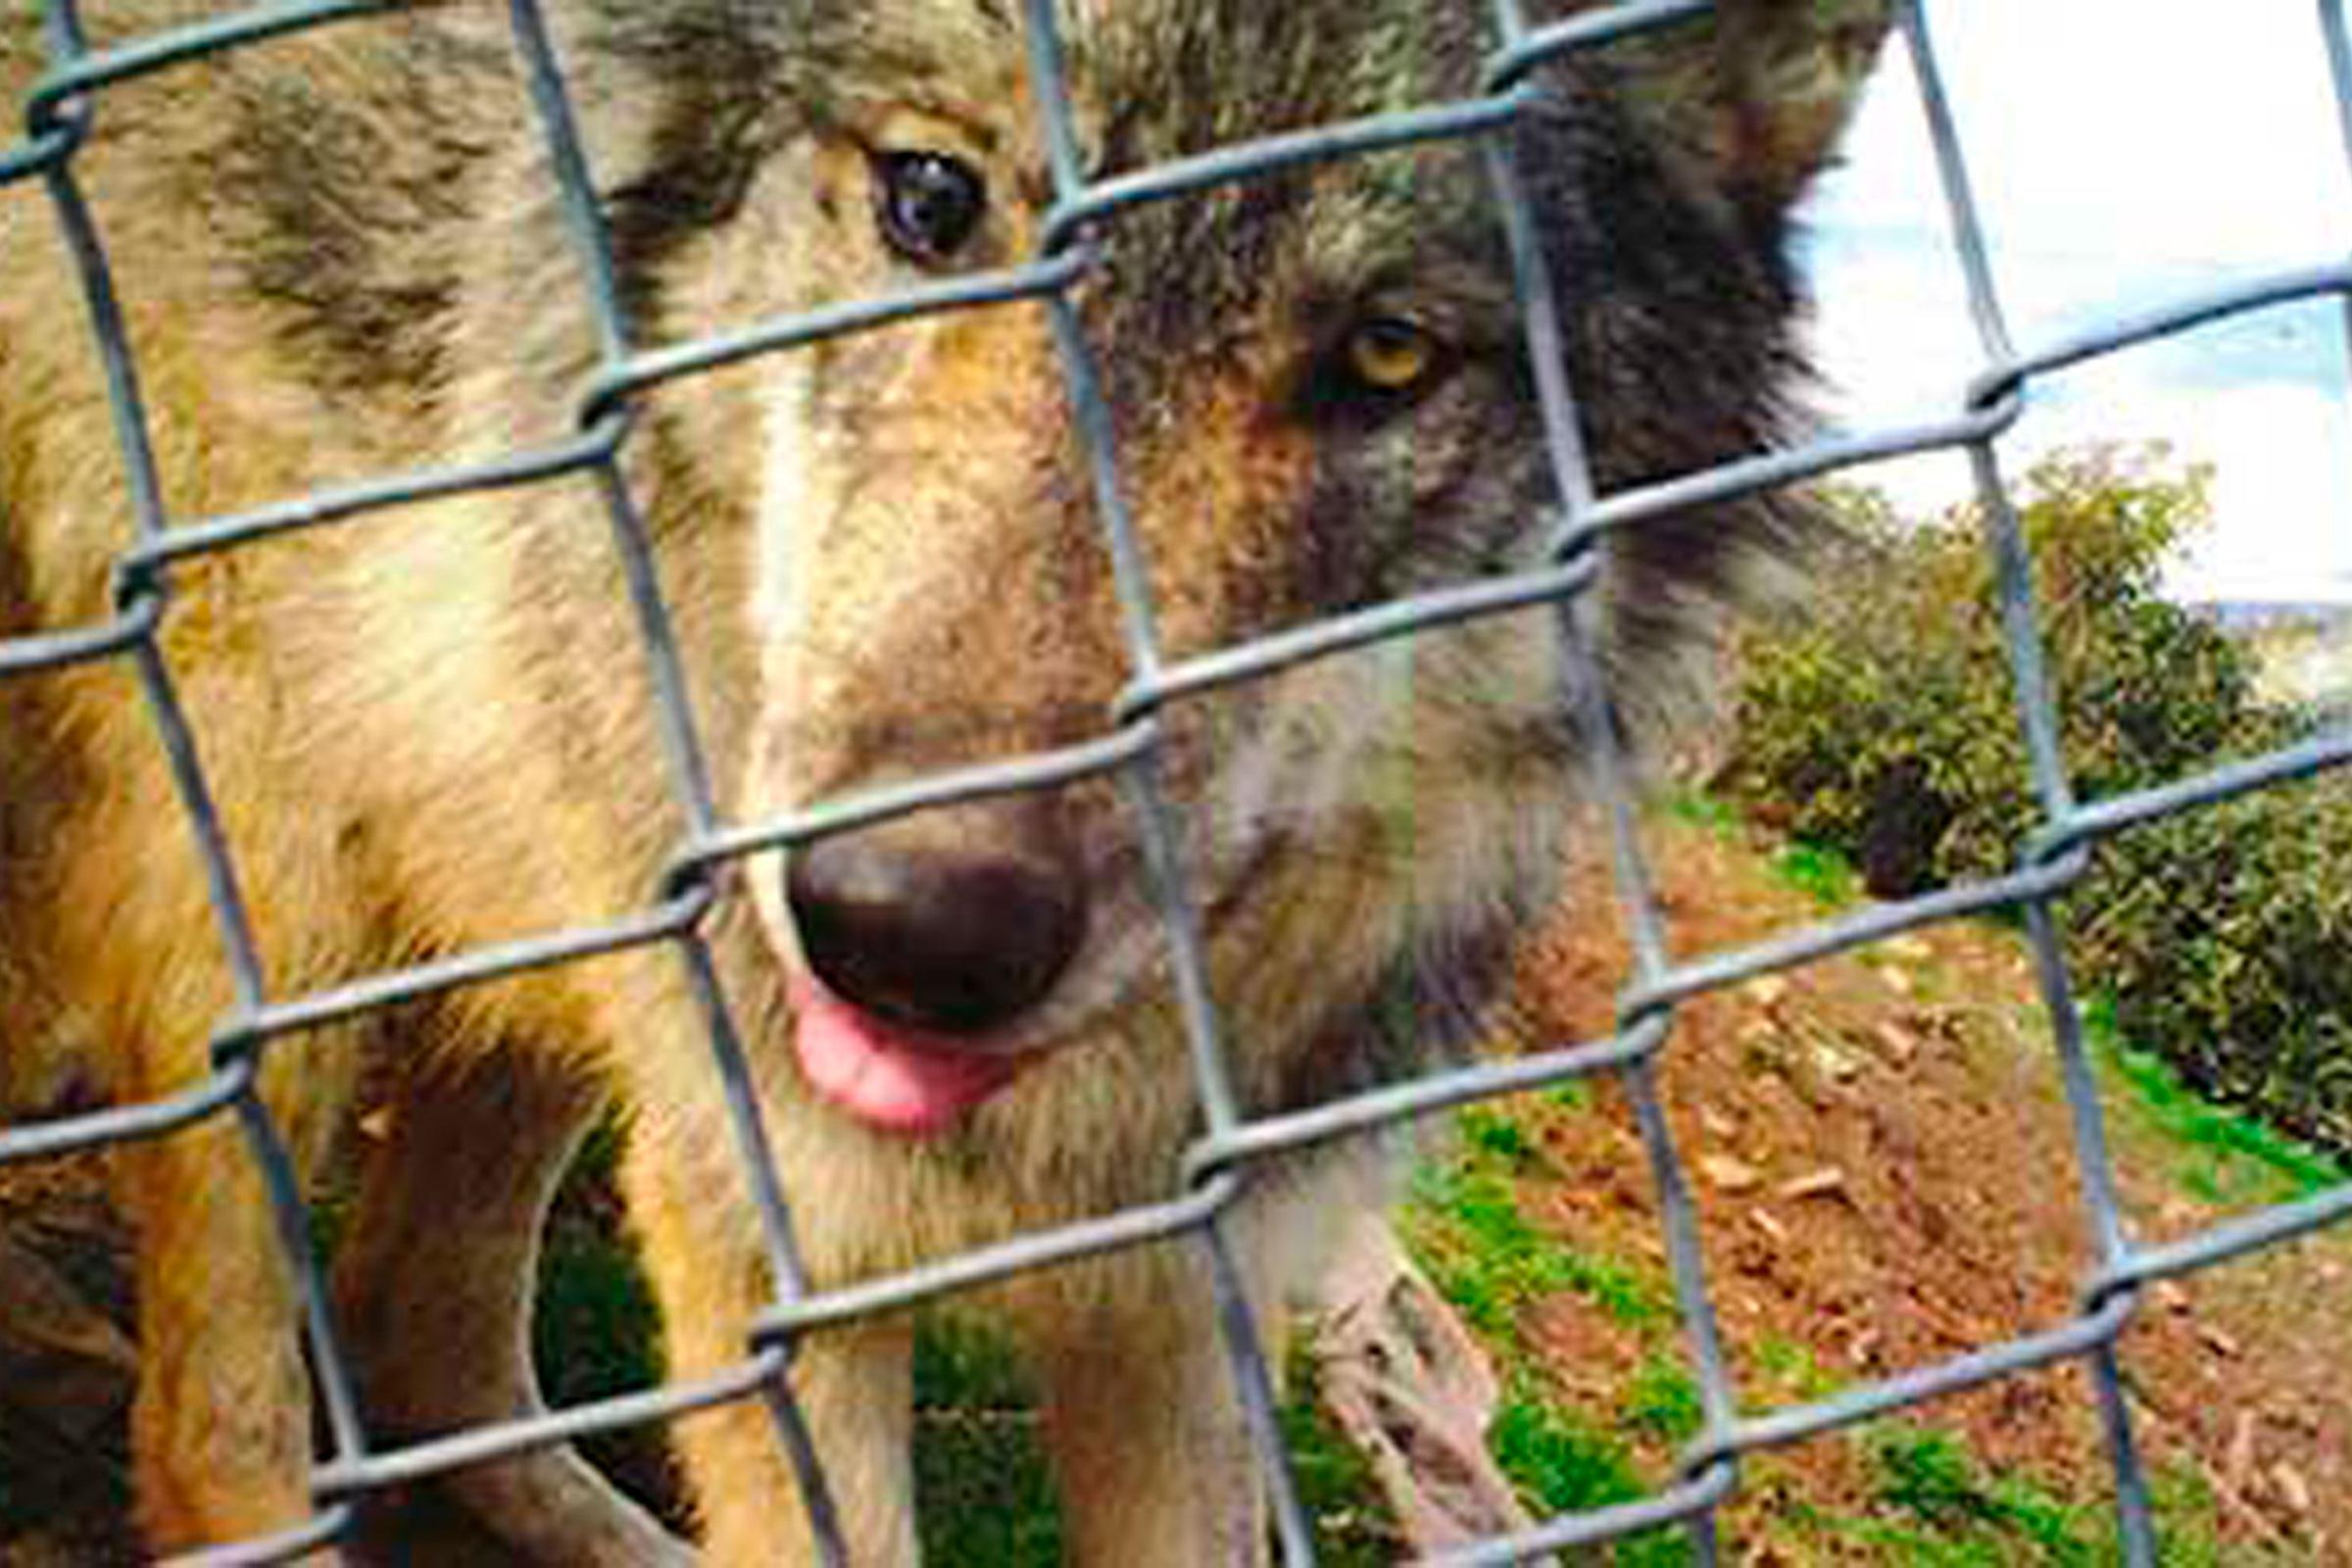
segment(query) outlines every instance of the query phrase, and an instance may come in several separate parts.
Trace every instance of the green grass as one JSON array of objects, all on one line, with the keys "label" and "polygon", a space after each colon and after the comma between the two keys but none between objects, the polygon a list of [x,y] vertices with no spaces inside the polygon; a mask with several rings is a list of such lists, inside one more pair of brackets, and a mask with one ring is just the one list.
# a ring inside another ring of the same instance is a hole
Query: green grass
[{"label": "green grass", "polygon": [[1411,1203],[1398,1218],[1406,1246],[1443,1295],[1494,1345],[1515,1343],[1518,1317],[1527,1307],[1564,1289],[1585,1296],[1619,1323],[1640,1327],[1672,1319],[1674,1308],[1669,1286],[1653,1271],[1639,1270],[1619,1260],[1572,1250],[1536,1228],[1521,1211],[1515,1181],[1538,1158],[1523,1132],[1499,1111],[1483,1107],[1462,1116],[1458,1152],[1423,1167],[1414,1180]]},{"label": "green grass", "polygon": [[[1853,1438],[1868,1453],[1876,1493],[1875,1505],[1866,1517],[1839,1517],[1801,1504],[1777,1524],[1777,1533],[1838,1538],[1870,1547],[1882,1560],[1938,1568],[2006,1568],[2015,1564],[2050,1565],[2054,1568],[2119,1568],[2123,1561],[2111,1499],[2072,1502],[2048,1480],[1986,1466],[1960,1437],[1921,1425],[1890,1421],[1869,1427]],[[2221,1543],[2218,1503],[2204,1479],[2191,1471],[2160,1467],[2150,1476],[2163,1568],[2255,1568],[2289,1561],[2258,1547]]]},{"label": "green grass", "polygon": [[1941,1431],[1892,1423],[1875,1431],[1865,1439],[1880,1476],[1880,1496],[1895,1512],[1943,1533],[1956,1547],[1967,1551],[1981,1544],[2031,1551],[2033,1560],[2057,1564],[2091,1564],[2095,1559],[2095,1514],[2090,1508],[2062,1502],[2028,1478],[1987,1474],[1961,1439]]},{"label": "green grass", "polygon": [[1799,841],[1783,844],[1772,860],[1772,870],[1781,881],[1828,908],[1841,907],[1857,902],[1863,894],[1860,873],[1846,858],[1834,849]]},{"label": "green grass", "polygon": [[[943,1314],[926,1317],[918,1327],[914,1370],[917,1415],[915,1465],[919,1527],[927,1563],[942,1568],[1059,1568],[1065,1554],[1064,1530],[1035,1411],[1035,1391],[1007,1338],[970,1320]],[[1286,1377],[1289,1393],[1279,1417],[1301,1503],[1315,1527],[1318,1560],[1332,1568],[1381,1568],[1399,1556],[1395,1522],[1366,1460],[1322,1409],[1317,1366],[1303,1333],[1297,1335]]]},{"label": "green grass", "polygon": [[[1686,1444],[1702,1426],[1700,1394],[1672,1347],[1676,1318],[1665,1281],[1624,1263],[1565,1246],[1534,1225],[1519,1205],[1520,1185],[1545,1170],[1540,1143],[1505,1108],[1482,1107],[1467,1117],[1453,1154],[1423,1169],[1403,1222],[1408,1246],[1493,1354],[1506,1391],[1489,1439],[1497,1463],[1537,1516],[1590,1511],[1654,1494],[1637,1456]],[[1793,1498],[1748,1527],[1805,1561],[1827,1550],[1926,1568],[2008,1568],[2014,1564],[2121,1568],[2113,1507],[2102,1482],[2082,1496],[2044,1477],[1986,1465],[1960,1435],[1926,1425],[1888,1422],[1839,1440],[1862,1446],[1873,1490],[1866,1503],[1836,1512]],[[1560,1290],[1580,1294],[1636,1336],[1643,1356],[1609,1407],[1586,1409],[1561,1398],[1519,1332],[1525,1310]],[[2167,1134],[2277,1172],[2278,1178],[2324,1187],[2332,1176],[2325,1158],[2199,1102],[2145,1057],[2127,1062],[2135,1089],[2162,1109]],[[2217,1503],[2194,1474],[2158,1472],[2154,1480],[2164,1568],[2235,1568],[2271,1560],[2221,1543]],[[1747,1396],[1775,1402],[1825,1397],[1844,1382],[1799,1340],[1772,1336],[1755,1347],[1757,1377]],[[1688,1563],[1691,1552],[1680,1532],[1662,1532],[1612,1544],[1601,1561],[1651,1568]]]},{"label": "green grass", "polygon": [[[1849,858],[1834,847],[1802,840],[1783,840],[1769,858],[1770,869],[1782,883],[1805,894],[1827,907],[1851,905],[1862,897],[1863,885],[1860,873]],[[1749,844],[1755,831],[1738,806],[1688,784],[1672,790],[1663,801],[1667,817],[1707,831],[1718,839]]]},{"label": "green grass", "polygon": [[2177,1176],[2190,1196],[2218,1204],[2231,1205],[2293,1200],[2352,1182],[2352,1166],[2236,1110],[2213,1104],[2199,1097],[2160,1055],[2133,1048],[2117,1030],[2112,999],[2092,998],[2083,1006],[2086,1031],[2096,1053],[2115,1077],[2130,1089],[2132,1102],[2155,1128],[2180,1147],[2183,1159]]},{"label": "green grass", "polygon": [[[1798,1561],[1818,1561],[1826,1550],[1847,1562],[1859,1546],[1873,1563],[1928,1568],[2124,1568],[2111,1502],[2069,1503],[2042,1482],[1983,1469],[1956,1437],[1918,1428],[1873,1429],[1845,1441],[1871,1446],[1878,1493],[1864,1514],[1833,1512],[1802,1498],[1786,1498],[1757,1526],[1760,1540]],[[2186,1471],[2159,1469],[2150,1477],[2159,1534],[2158,1563],[2165,1568],[2302,1568],[2310,1559],[2237,1543],[2222,1543],[2217,1506],[2207,1484]]]},{"label": "green grass", "polygon": [[1640,1498],[1645,1492],[1624,1442],[1588,1425],[1527,1387],[1509,1394],[1498,1407],[1490,1433],[1491,1448],[1500,1468],[1532,1505],[1545,1512],[1565,1512],[1597,1508]]},{"label": "green grass", "polygon": [[[1459,1115],[1454,1152],[1422,1167],[1398,1224],[1407,1246],[1435,1286],[1459,1311],[1492,1356],[1506,1390],[1489,1433],[1490,1447],[1498,1467],[1536,1517],[1581,1512],[1640,1499],[1655,1493],[1635,1464],[1636,1442],[1675,1445],[1694,1433],[1702,1422],[1698,1390],[1667,1346],[1677,1321],[1670,1286],[1657,1270],[1564,1245],[1538,1228],[1521,1208],[1519,1183],[1544,1173],[1544,1155],[1525,1125],[1503,1107],[1480,1106]],[[1562,1292],[1582,1296],[1614,1323],[1633,1330],[1653,1348],[1614,1411],[1585,1411],[1559,1398],[1519,1329],[1526,1309]],[[1692,1559],[1680,1531],[1652,1532],[1612,1545],[1606,1560],[1633,1568],[1679,1568]],[[1580,1111],[1589,1105],[1589,1091],[1579,1083],[1543,1097],[1551,1107]]]},{"label": "green grass", "polygon": [[1696,1436],[1704,1422],[1702,1399],[1696,1382],[1678,1360],[1663,1353],[1653,1353],[1642,1362],[1628,1386],[1621,1408],[1625,1426],[1662,1444],[1680,1445]]},{"label": "green grass", "polygon": [[1579,1078],[1562,1083],[1543,1092],[1544,1101],[1558,1109],[1574,1113],[1581,1113],[1590,1109],[1593,1102],[1593,1094],[1590,1080]]},{"label": "green grass", "polygon": [[1406,1246],[1440,1291],[1488,1341],[1508,1342],[1516,1338],[1518,1316],[1525,1307],[1569,1284],[1576,1264],[1566,1251],[1540,1234],[1521,1215],[1508,1180],[1489,1173],[1457,1168],[1426,1172],[1416,1184],[1414,1207],[1403,1216],[1401,1230]]},{"label": "green grass", "polygon": [[1710,830],[1719,836],[1732,837],[1743,835],[1747,831],[1745,819],[1738,806],[1695,786],[1687,784],[1673,787],[1665,794],[1663,805],[1668,815],[1677,820]]},{"label": "green grass", "polygon": [[1035,1390],[1009,1339],[984,1324],[947,1311],[924,1316],[917,1331],[913,1367],[914,1401],[917,1408],[1029,1410],[1036,1404]]},{"label": "green grass", "polygon": [[1823,1366],[1813,1347],[1779,1335],[1764,1335],[1752,1348],[1759,1371],[1781,1386],[1782,1398],[1795,1402],[1808,1402],[1827,1397],[1845,1385],[1846,1379]]},{"label": "green grass", "polygon": [[[1588,1511],[1641,1499],[1653,1492],[1636,1471],[1628,1446],[1622,1440],[1592,1425],[1531,1387],[1510,1392],[1499,1405],[1489,1438],[1498,1467],[1520,1492],[1523,1500],[1538,1517]],[[1677,1568],[1691,1561],[1689,1545],[1679,1532],[1650,1532],[1613,1546],[1613,1561],[1628,1568]]]},{"label": "green grass", "polygon": [[916,1498],[924,1563],[946,1568],[1058,1568],[1063,1560],[1062,1524],[1050,1471],[1036,1435],[1033,1416],[950,1409],[919,1414],[914,1458]]},{"label": "green grass", "polygon": [[1499,1108],[1486,1105],[1473,1105],[1460,1110],[1455,1117],[1455,1133],[1465,1147],[1514,1170],[1529,1168],[1537,1162],[1539,1155],[1523,1127]]},{"label": "green grass", "polygon": [[918,1524],[926,1561],[947,1568],[1056,1568],[1062,1559],[1062,1526],[1049,1466],[1037,1428],[1034,1393],[1009,1340],[978,1324],[945,1313],[920,1320],[914,1357],[916,1431],[914,1461]]}]

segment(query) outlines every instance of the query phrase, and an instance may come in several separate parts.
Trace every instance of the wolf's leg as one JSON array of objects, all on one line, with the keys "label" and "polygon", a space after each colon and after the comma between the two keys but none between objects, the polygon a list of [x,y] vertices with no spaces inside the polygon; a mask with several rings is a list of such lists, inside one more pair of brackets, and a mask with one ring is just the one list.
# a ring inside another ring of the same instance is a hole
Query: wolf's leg
[{"label": "wolf's leg", "polygon": [[[1216,1331],[1213,1299],[1194,1250],[1167,1248],[1108,1264],[1114,1284],[1097,1297],[1074,1276],[1065,1295],[1024,1295],[1015,1311],[1042,1387],[1045,1433],[1057,1473],[1073,1561],[1087,1568],[1252,1568],[1265,1560],[1266,1518],[1254,1458],[1245,1432],[1226,1349]],[[1261,1344],[1279,1366],[1279,1314],[1258,1313]]]},{"label": "wolf's leg", "polygon": [[312,1457],[309,1399],[291,1274],[280,1251],[261,1178],[234,1124],[219,1118],[163,1141],[126,1147],[117,1158],[118,1192],[135,1230],[140,1355],[132,1433],[141,1524],[149,1545],[162,1552],[260,1537],[298,1525],[312,1514],[307,1479]]},{"label": "wolf's leg", "polygon": [[[795,1357],[791,1383],[809,1426],[854,1568],[909,1568],[920,1559],[914,1531],[911,1461],[911,1330],[901,1322],[829,1329],[804,1340]],[[741,1363],[750,1352],[749,1326],[771,1293],[739,1200],[689,1174],[704,1161],[647,1139],[630,1149],[631,1206],[664,1317],[672,1377],[703,1376]],[[799,1487],[766,1405],[756,1397],[685,1418],[674,1429],[702,1525],[705,1560],[716,1568],[811,1564],[817,1561]]]},{"label": "wolf's leg", "polygon": [[[530,1356],[529,1321],[542,1223],[564,1168],[603,1103],[599,1089],[574,1071],[510,1052],[470,1060],[436,1059],[406,1072],[388,1107],[382,1140],[369,1152],[354,1222],[336,1268],[337,1322],[352,1350],[370,1426],[399,1435],[440,1434],[536,1412],[542,1407]],[[686,1562],[689,1550],[567,1448],[557,1448],[458,1471],[442,1484],[464,1507],[533,1562],[591,1567]]]}]

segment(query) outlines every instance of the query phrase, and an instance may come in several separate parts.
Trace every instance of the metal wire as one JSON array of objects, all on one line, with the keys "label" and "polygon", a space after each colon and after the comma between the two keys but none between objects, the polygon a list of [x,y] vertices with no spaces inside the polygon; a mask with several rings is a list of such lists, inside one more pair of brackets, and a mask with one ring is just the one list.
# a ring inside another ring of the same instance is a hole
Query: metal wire
[{"label": "metal wire", "polygon": [[[1287,1564],[1315,1560],[1273,1414],[1273,1382],[1222,1227],[1257,1162],[1428,1112],[1551,1083],[1611,1074],[1627,1087],[1649,1166],[1703,1420],[1671,1484],[1651,1498],[1554,1520],[1452,1553],[1449,1564],[1509,1563],[1663,1525],[1684,1528],[1705,1561],[1743,1456],[2052,1363],[2081,1362],[2103,1420],[2127,1561],[2156,1562],[2155,1526],[2115,1351],[2143,1288],[2352,1219],[2352,1188],[2321,1193],[2156,1246],[2137,1241],[2123,1217],[2056,908],[2102,839],[2352,760],[2352,732],[2335,732],[2139,793],[2079,804],[2065,768],[2029,564],[1997,452],[2036,380],[2062,368],[2290,300],[2352,297],[2352,265],[2262,275],[2034,346],[2015,346],[1921,0],[1895,0],[1895,20],[1913,60],[1983,363],[1946,419],[1818,440],[1603,496],[1586,460],[1558,305],[1580,283],[1545,267],[1506,131],[1532,99],[1524,78],[1545,62],[1705,14],[1707,0],[1641,0],[1531,28],[1513,0],[1494,0],[1494,45],[1477,95],[1217,149],[1185,161],[1094,179],[1083,168],[1052,0],[1023,8],[1054,195],[1033,259],[994,272],[837,305],[654,351],[635,348],[593,173],[538,0],[510,0],[509,15],[599,347],[568,442],[302,495],[237,515],[172,521],[162,500],[136,361],[116,304],[106,247],[75,181],[74,161],[112,86],[263,39],[397,7],[352,0],[268,3],[98,50],[86,42],[74,0],[45,0],[48,70],[22,104],[24,137],[0,149],[0,183],[39,181],[81,279],[91,350],[107,388],[130,511],[110,617],[0,639],[0,680],[107,661],[131,667],[205,869],[234,996],[214,1029],[216,1070],[170,1098],[0,1130],[0,1162],[161,1137],[205,1119],[233,1118],[292,1266],[326,1420],[314,1518],[270,1539],[221,1544],[191,1561],[284,1562],[345,1535],[356,1499],[459,1467],[738,1400],[767,1401],[830,1562],[847,1555],[787,1370],[796,1336],[1024,1272],[1154,1241],[1182,1239],[1200,1249]],[[235,863],[212,800],[197,730],[163,652],[174,567],[431,498],[570,477],[593,480],[620,558],[686,834],[642,911],[296,995],[272,996],[250,932]],[[1042,301],[1087,461],[1124,620],[1128,679],[1101,734],[1056,751],[916,779],[776,820],[723,822],[646,527],[622,466],[633,403],[660,385],[928,314]],[[1183,1159],[1174,1198],[834,1290],[809,1288],[728,1003],[700,929],[731,861],[912,811],[1089,778],[1117,781],[1135,808],[1192,1054],[1204,1129]],[[1094,266],[1089,236],[1144,205],[1374,151],[1446,139],[1481,146],[1508,235],[1556,499],[1546,563],[1168,663],[1157,637],[1150,561],[1129,515],[1109,408],[1072,293]],[[332,1049],[310,1032],[405,1002],[620,950],[673,949],[707,1026],[776,1288],[735,1366],[699,1379],[388,1450],[371,1451],[333,1334],[292,1167],[258,1087],[269,1052]],[[1544,605],[1557,607],[1635,959],[1613,1032],[1271,1115],[1246,1116],[1232,1088],[1193,900],[1180,869],[1178,809],[1157,783],[1162,710],[1306,661],[1458,621]],[[1976,468],[2041,822],[2010,874],[1845,915],[1743,950],[1678,957],[1670,954],[1585,605],[1614,536],[1674,513],[1908,453],[1964,450]],[[2072,1117],[2075,1165],[2094,1258],[2077,1314],[2054,1326],[1789,1408],[1749,1410],[1724,1354],[1701,1258],[1696,1206],[1655,1088],[1678,1009],[1690,999],[1927,924],[1998,909],[2023,909]],[[2349,160],[2352,156],[2352,56],[2340,0],[2317,0]]]}]

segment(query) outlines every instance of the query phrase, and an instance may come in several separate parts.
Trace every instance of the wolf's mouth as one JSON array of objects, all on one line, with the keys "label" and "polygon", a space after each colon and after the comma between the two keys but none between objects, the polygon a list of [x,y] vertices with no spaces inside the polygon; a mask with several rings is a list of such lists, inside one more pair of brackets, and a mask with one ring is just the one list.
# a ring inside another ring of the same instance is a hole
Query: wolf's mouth
[{"label": "wolf's mouth", "polygon": [[967,1039],[935,1034],[891,1021],[836,996],[811,977],[796,976],[790,987],[795,1051],[806,1082],[818,1096],[877,1131],[913,1138],[937,1136],[954,1128],[966,1114],[1006,1087],[1030,1060],[1028,1056],[975,1052]]}]

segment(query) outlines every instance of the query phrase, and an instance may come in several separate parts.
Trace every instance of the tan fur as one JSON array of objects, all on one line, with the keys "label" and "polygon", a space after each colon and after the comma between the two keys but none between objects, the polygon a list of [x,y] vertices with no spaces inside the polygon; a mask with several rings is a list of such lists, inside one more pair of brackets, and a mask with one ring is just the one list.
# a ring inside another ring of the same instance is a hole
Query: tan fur
[{"label": "tan fur", "polygon": [[[645,908],[683,832],[612,545],[587,479],[416,506],[175,567],[162,652],[192,718],[274,998]],[[170,515],[182,523],[348,480],[561,439],[595,345],[518,87],[433,40],[498,40],[495,16],[461,8],[325,28],[107,91],[74,174],[95,199],[150,404]],[[754,822],[906,776],[1099,734],[1127,674],[1127,640],[1041,305],[956,314],[726,369],[653,394],[624,463],[654,530],[725,817]],[[772,1293],[707,1041],[678,954],[657,947],[480,988],[270,1047],[267,1097],[310,1173],[341,1157],[364,1076],[388,1102],[336,1268],[336,1313],[378,1439],[444,1433],[536,1408],[524,1332],[540,1211],[585,1126],[615,1102],[630,1123],[623,1186],[680,1378],[736,1366]],[[1542,897],[1570,763],[1542,732],[1563,705],[1555,622],[1532,612],[1304,667],[1231,697],[1169,709],[1160,783],[1191,823],[1182,851],[1245,1102],[1274,1108],[1366,1081],[1361,1035],[1414,961]],[[1093,915],[1068,974],[1016,1029],[1034,1064],[945,1138],[897,1142],[815,1101],[798,1080],[781,977],[798,951],[773,854],[729,868],[709,930],[813,1279],[826,1287],[1168,1195],[1199,1116],[1159,936],[1119,788],[1097,780],[1038,801],[956,808],[878,829],[914,848],[1078,844]],[[1500,463],[1471,396],[1516,398],[1506,348],[1434,394],[1425,433],[1334,434],[1301,399],[1333,324],[1319,296],[1381,263],[1382,309],[1508,322],[1507,283],[1399,264],[1386,202],[1475,166],[1443,149],[1391,162],[1383,196],[1342,170],[1301,176],[1316,244],[1217,281],[1232,308],[1179,342],[1103,345],[1152,363],[1149,406],[1121,411],[1124,466],[1168,652],[1201,654],[1404,585],[1429,542],[1398,532],[1396,581],[1353,558]],[[78,1072],[132,1101],[194,1083],[232,997],[200,863],[133,681],[108,663],[0,684],[0,1004],[9,1022],[0,1087],[29,1109]],[[756,121],[762,150],[724,216],[666,237],[655,339],[669,340],[916,280],[876,235],[870,154],[908,145],[953,151],[989,171],[992,211],[957,268],[1008,265],[1031,252],[1050,191],[1016,31],[980,0],[808,7],[811,54],[786,81],[685,82]],[[142,1521],[159,1549],[232,1540],[305,1518],[309,1417],[286,1276],[237,1134],[216,1124],[122,1152],[122,1199],[136,1221],[143,1368],[134,1427]],[[1197,1253],[1157,1247],[988,1292],[1040,1371],[1078,1561],[1175,1568],[1259,1560],[1264,1524]],[[36,188],[0,189],[0,636],[102,620],[130,522],[76,289]],[[813,1336],[794,1373],[859,1564],[911,1561],[907,1326],[893,1318]],[[1285,96],[1141,132],[1141,157],[1425,96],[1415,24],[1336,0],[1263,68]],[[455,1493],[536,1561],[659,1561],[676,1546],[562,1451],[453,1476]],[[805,1561],[802,1511],[765,1411],[754,1401],[678,1424],[710,1562]],[[1233,1228],[1266,1341],[1317,1270],[1331,1204],[1376,1201],[1371,1156],[1343,1151],[1257,1180]],[[1256,14],[1070,7],[1086,135],[1199,87],[1173,62]],[[592,16],[557,7],[597,166],[612,187],[660,162],[664,60],[598,42]],[[1838,121],[1818,94],[1769,132],[1688,129],[1706,181],[1796,187]],[[1343,514],[1311,520],[1337,442],[1380,440],[1387,465]],[[311,287],[385,309],[374,339],[334,342]],[[40,66],[26,27],[0,29],[0,87],[13,102]],[[141,0],[97,19],[134,31],[191,12],[175,0]],[[1483,520],[1523,532],[1505,564],[1533,561],[1535,507]],[[1792,7],[1746,0],[1759,24],[1809,39]],[[1113,278],[1132,293],[1152,258],[1125,256]],[[258,269],[313,223],[283,276]],[[1518,401],[1505,458],[1529,465]],[[1195,221],[1241,221],[1219,197]]]}]

